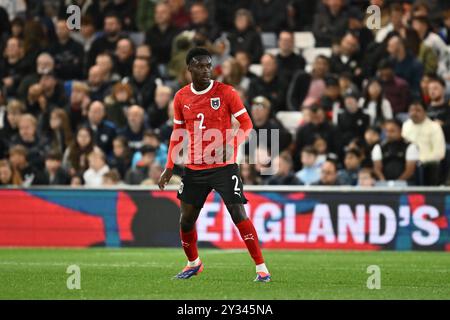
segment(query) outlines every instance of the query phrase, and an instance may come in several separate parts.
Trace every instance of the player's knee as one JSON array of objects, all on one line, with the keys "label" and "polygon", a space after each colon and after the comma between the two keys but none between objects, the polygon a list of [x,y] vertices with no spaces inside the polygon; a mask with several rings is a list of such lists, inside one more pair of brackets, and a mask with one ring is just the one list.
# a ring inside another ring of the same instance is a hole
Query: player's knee
[{"label": "player's knee", "polygon": [[192,230],[194,228],[195,224],[195,220],[191,218],[187,215],[181,214],[180,219],[180,227],[183,232],[188,232]]},{"label": "player's knee", "polygon": [[230,204],[232,205],[227,205],[227,208],[230,213],[232,219],[235,224],[236,224],[245,220],[248,218],[247,216],[244,208],[243,205],[239,204]]}]

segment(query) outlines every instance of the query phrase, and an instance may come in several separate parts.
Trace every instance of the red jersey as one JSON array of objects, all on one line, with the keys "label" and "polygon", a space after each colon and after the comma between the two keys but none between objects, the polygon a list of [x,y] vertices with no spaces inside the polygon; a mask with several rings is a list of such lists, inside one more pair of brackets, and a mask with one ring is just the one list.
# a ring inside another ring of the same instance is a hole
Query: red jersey
[{"label": "red jersey", "polygon": [[[185,86],[176,93],[173,104],[174,110],[174,130],[177,128],[184,128],[189,134],[188,159],[185,165],[189,168],[195,170],[205,169],[219,167],[235,162],[237,151],[237,144],[236,140],[227,140],[227,133],[231,132],[232,128],[232,115],[242,124],[243,117],[249,120],[251,130],[251,121],[237,91],[231,86],[215,81],[211,80],[211,84],[203,91],[196,91],[192,84]],[[207,156],[211,151],[215,137],[219,132],[222,136],[223,145],[228,142],[234,146],[234,157],[231,162],[223,163],[211,163],[211,157]],[[173,167],[173,159],[171,159],[171,151],[173,144],[171,139],[169,150],[168,161],[167,167]],[[248,126],[243,129],[249,129]]]}]

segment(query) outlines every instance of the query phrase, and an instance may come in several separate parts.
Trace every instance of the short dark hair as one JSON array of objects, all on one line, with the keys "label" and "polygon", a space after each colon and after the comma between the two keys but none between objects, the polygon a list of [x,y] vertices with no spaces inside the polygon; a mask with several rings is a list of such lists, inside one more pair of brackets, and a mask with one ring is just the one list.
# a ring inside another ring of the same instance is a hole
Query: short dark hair
[{"label": "short dark hair", "polygon": [[360,159],[362,155],[361,151],[359,149],[353,148],[349,148],[351,149],[346,150],[345,155],[351,154],[355,156]]},{"label": "short dark hair", "polygon": [[379,70],[388,69],[394,69],[394,66],[393,61],[387,58],[383,59],[378,63],[377,69]]},{"label": "short dark hair", "polygon": [[191,49],[190,49],[186,57],[186,64],[189,65],[192,59],[198,56],[207,56],[211,58],[211,54],[210,53],[207,49],[200,47],[195,47]]},{"label": "short dark hair", "polygon": [[401,129],[403,124],[402,123],[401,121],[396,118],[392,118],[394,119],[389,119],[384,121],[383,126],[385,126],[387,124],[392,124],[396,126],[400,129]]},{"label": "short dark hair", "polygon": [[446,83],[444,79],[436,75],[432,76],[430,76],[430,81],[429,79],[430,84],[432,82],[439,82],[437,83],[441,84],[441,86],[445,88],[446,87]]},{"label": "short dark hair", "polygon": [[417,99],[416,99],[414,100],[410,103],[410,104],[408,109],[412,107],[413,106],[421,106],[424,111],[427,111],[427,109],[425,105],[421,100]]},{"label": "short dark hair", "polygon": [[46,154],[45,159],[45,160],[49,160],[62,161],[62,155],[59,151],[55,150],[51,150]]},{"label": "short dark hair", "polygon": [[301,151],[301,153],[305,153],[312,154],[312,155],[317,156],[318,154],[317,150],[312,146],[310,145],[308,145],[304,147]]}]

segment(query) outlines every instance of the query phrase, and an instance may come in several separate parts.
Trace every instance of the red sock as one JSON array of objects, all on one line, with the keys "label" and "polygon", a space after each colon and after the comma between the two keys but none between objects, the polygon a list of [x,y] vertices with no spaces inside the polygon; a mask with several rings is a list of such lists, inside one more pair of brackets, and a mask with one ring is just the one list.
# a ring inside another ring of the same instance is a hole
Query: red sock
[{"label": "red sock", "polygon": [[184,232],[180,229],[181,242],[185,253],[189,261],[194,261],[198,258],[197,239],[197,232],[195,226],[194,229],[188,232]]},{"label": "red sock", "polygon": [[236,226],[240,233],[241,237],[246,245],[249,252],[256,265],[264,263],[264,260],[260,248],[257,233],[254,227],[252,222],[248,219],[240,222],[236,224]]}]

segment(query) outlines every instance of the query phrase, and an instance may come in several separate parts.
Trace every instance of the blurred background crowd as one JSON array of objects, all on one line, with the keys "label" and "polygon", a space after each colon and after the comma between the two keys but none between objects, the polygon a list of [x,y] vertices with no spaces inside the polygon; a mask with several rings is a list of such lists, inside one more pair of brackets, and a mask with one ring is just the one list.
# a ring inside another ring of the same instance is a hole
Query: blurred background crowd
[{"label": "blurred background crowd", "polygon": [[[241,164],[241,172],[244,184],[291,185],[447,185],[450,162],[450,2],[446,0],[414,1],[378,0],[163,0],[0,0],[0,165],[0,185],[30,186],[35,185],[155,185],[166,163],[173,116],[172,99],[177,90],[191,81],[184,61],[187,51],[194,46],[206,47],[213,55],[214,79],[235,86],[252,118],[255,129],[279,130],[279,154],[269,163]],[[80,29],[69,30],[67,7],[74,4],[80,7]],[[255,149],[243,148],[242,157],[257,153],[264,160],[273,152],[271,144],[262,144]],[[370,4],[380,7],[379,26],[365,10]],[[270,165],[278,169],[277,175],[261,176],[262,168]],[[172,183],[179,183],[179,177],[174,176]]]}]

